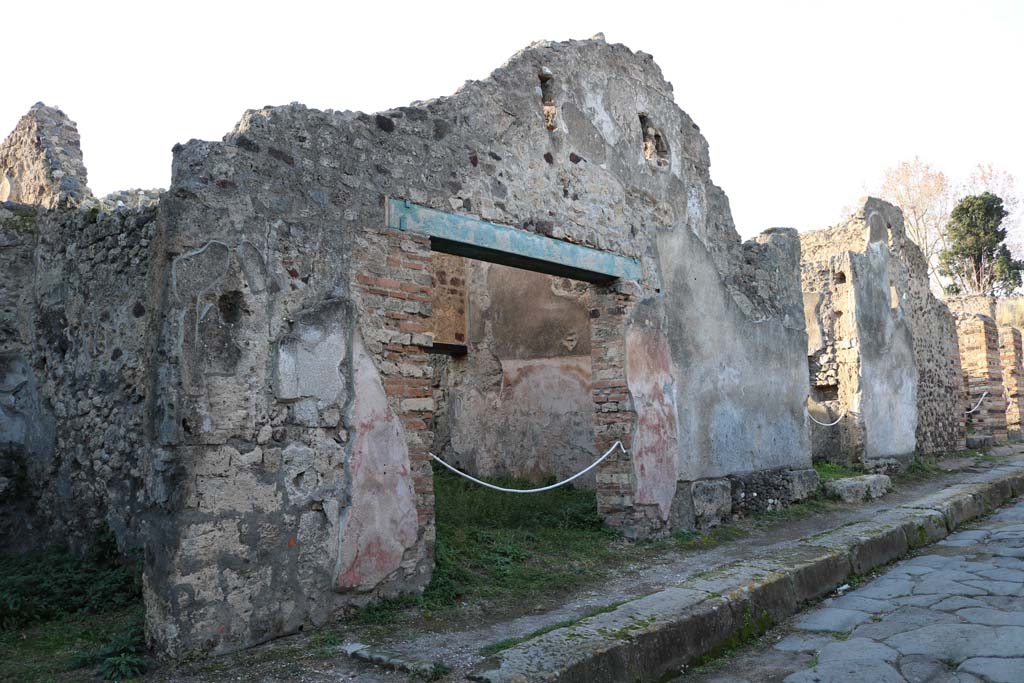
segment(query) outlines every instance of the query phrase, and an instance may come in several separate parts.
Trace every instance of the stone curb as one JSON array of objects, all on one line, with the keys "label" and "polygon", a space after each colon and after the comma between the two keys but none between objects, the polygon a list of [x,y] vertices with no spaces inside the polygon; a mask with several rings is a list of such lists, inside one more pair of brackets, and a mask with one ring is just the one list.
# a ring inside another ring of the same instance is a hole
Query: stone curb
[{"label": "stone curb", "polygon": [[353,642],[342,646],[342,650],[351,658],[368,662],[394,670],[406,672],[430,680],[434,680],[435,665],[431,663],[410,660],[394,654],[365,644]]},{"label": "stone curb", "polygon": [[482,662],[468,678],[487,683],[607,683],[657,681],[702,658],[758,634],[847,583],[849,579],[903,557],[912,550],[941,540],[963,523],[988,513],[1024,492],[1024,463],[999,466],[986,473],[978,483],[960,484],[889,510],[870,522],[854,523],[814,536],[766,557],[728,564],[694,576],[681,583],[509,648]]}]

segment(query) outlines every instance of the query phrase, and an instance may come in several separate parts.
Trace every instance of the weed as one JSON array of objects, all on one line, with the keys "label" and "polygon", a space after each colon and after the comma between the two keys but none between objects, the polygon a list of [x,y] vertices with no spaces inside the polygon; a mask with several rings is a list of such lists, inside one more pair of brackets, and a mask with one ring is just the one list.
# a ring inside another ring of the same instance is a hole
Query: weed
[{"label": "weed", "polygon": [[136,655],[128,653],[123,653],[108,658],[103,661],[99,668],[100,677],[104,680],[113,681],[120,681],[125,679],[132,678],[144,672],[146,668],[145,661],[140,657]]},{"label": "weed", "polygon": [[813,465],[819,476],[819,480],[823,483],[835,480],[863,475],[863,472],[840,464],[824,461],[816,461]]},{"label": "weed", "polygon": [[755,615],[750,607],[747,607],[740,626],[721,643],[703,655],[697,658],[691,663],[694,672],[703,673],[715,670],[727,658],[732,656],[742,649],[754,645],[762,635],[774,626],[774,619],[769,613],[762,611]]},{"label": "weed", "polygon": [[120,680],[140,674],[145,668],[144,616],[141,601],[141,556],[134,552],[126,558],[119,553],[112,532],[106,530],[98,536],[85,556],[79,557],[64,549],[54,548],[25,555],[0,557],[0,679],[25,681],[52,680],[56,674],[84,667],[97,667],[98,675],[108,680]]},{"label": "weed", "polygon": [[929,456],[917,454],[914,459],[904,471],[894,476],[899,481],[920,481],[932,478],[946,473],[938,466],[938,460],[933,456]]},{"label": "weed", "polygon": [[122,609],[138,602],[141,597],[141,556],[135,552],[124,562],[118,551],[112,534],[108,530],[99,536],[86,557],[78,557],[63,549],[52,549],[20,556],[0,557],[0,630],[11,630],[64,615],[84,613],[94,614]]},{"label": "weed", "polygon": [[426,680],[431,681],[438,681],[451,672],[451,668],[447,665],[440,661],[435,661],[432,664],[430,669],[422,674],[419,675]]},{"label": "weed", "polygon": [[706,550],[727,542],[740,539],[748,535],[749,531],[739,525],[731,524],[718,526],[703,532],[677,532],[672,535],[675,547],[681,550]]}]

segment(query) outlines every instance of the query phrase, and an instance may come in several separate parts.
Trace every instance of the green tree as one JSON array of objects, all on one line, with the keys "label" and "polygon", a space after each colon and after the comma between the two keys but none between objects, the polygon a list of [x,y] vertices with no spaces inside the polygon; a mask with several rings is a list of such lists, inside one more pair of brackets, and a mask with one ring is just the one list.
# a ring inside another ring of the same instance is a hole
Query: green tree
[{"label": "green tree", "polygon": [[1000,226],[1007,213],[1000,198],[989,192],[964,197],[954,208],[947,224],[947,248],[939,253],[939,274],[952,279],[946,289],[950,294],[964,294],[1006,295],[1021,286],[1024,262],[1014,260],[1005,242],[1007,231]]}]

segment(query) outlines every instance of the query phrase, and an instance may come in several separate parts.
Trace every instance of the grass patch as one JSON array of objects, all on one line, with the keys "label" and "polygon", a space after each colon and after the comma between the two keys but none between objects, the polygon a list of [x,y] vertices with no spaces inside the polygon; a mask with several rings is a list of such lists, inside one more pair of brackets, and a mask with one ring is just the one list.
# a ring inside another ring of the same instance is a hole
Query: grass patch
[{"label": "grass patch", "polygon": [[918,454],[904,471],[897,474],[893,477],[898,481],[910,482],[917,481],[921,481],[945,474],[947,473],[939,467],[937,457]]},{"label": "grass patch", "polygon": [[861,476],[863,472],[840,464],[824,461],[813,462],[813,466],[819,476],[821,483],[850,477]]},{"label": "grass patch", "polygon": [[829,511],[836,507],[836,503],[825,496],[820,488],[814,494],[800,501],[772,511],[760,513],[753,517],[754,524],[763,528],[796,521]]},{"label": "grass patch", "polygon": [[145,670],[144,612],[141,600],[141,555],[135,554],[125,559],[119,552],[109,530],[99,536],[86,556],[80,557],[62,549],[50,549],[24,555],[0,558],[0,680],[36,681],[51,680],[56,674],[93,666],[100,678],[119,681]]},{"label": "grass patch", "polygon": [[[426,613],[443,612],[467,603],[475,605],[500,604],[522,605],[555,597],[605,577],[615,558],[621,556],[619,535],[604,528],[596,509],[595,492],[564,487],[538,494],[512,495],[488,490],[438,468],[434,472],[436,524],[435,563],[433,578],[422,596],[402,596],[357,610],[348,622],[352,624],[387,625],[393,622],[397,611],[415,607]],[[528,488],[537,485],[521,480],[499,480],[494,483],[513,488]]]},{"label": "grass patch", "polygon": [[727,523],[702,532],[689,531],[675,532],[672,536],[672,546],[680,550],[707,550],[727,542],[740,539],[748,536],[750,532],[739,524]]}]

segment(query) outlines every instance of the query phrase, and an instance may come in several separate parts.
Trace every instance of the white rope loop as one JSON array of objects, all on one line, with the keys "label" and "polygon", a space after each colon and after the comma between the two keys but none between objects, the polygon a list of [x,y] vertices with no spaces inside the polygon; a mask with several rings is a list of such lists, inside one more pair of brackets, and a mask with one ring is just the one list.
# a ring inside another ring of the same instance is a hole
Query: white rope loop
[{"label": "white rope loop", "polygon": [[965,412],[965,416],[971,414],[977,411],[980,407],[982,402],[987,396],[989,392],[985,391],[979,400],[977,404],[970,410]]},{"label": "white rope loop", "polygon": [[810,419],[810,420],[819,425],[825,427],[829,427],[837,425],[846,415],[846,410],[844,409],[840,415],[834,422],[828,423],[821,422],[814,418],[814,417],[805,406],[805,412]]},{"label": "white rope loop", "polygon": [[448,469],[456,474],[477,484],[500,492],[520,494],[538,493],[554,489],[567,484],[590,471],[611,455],[617,447],[627,453],[621,441],[616,441],[603,455],[583,470],[560,482],[543,487],[528,489],[514,489],[497,486],[478,479],[457,469],[434,454],[428,453],[432,458]]}]

